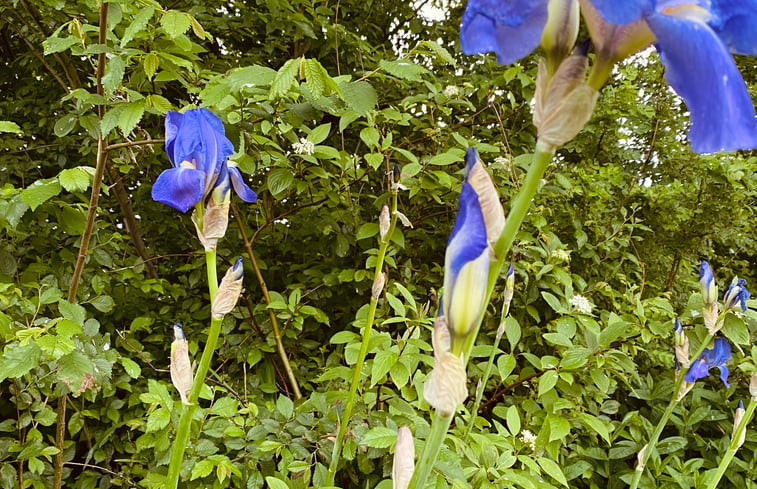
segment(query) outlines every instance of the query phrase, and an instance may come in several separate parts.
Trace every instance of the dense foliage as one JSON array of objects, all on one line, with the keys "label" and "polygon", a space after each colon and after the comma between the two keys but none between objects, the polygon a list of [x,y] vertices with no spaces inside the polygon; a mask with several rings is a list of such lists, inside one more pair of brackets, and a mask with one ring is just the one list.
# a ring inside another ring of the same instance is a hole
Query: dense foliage
[{"label": "dense foliage", "polygon": [[[167,371],[173,322],[182,323],[198,362],[210,313],[204,258],[190,217],[150,199],[151,184],[169,164],[161,141],[166,111],[202,105],[220,115],[237,152],[232,157],[259,198],[255,205],[234,200],[229,231],[218,247],[220,269],[245,256],[245,291],[234,313],[226,317],[183,467],[184,487],[322,488],[368,309],[379,238],[378,215],[399,179],[398,209],[406,218],[391,236],[373,335],[336,486],[388,489],[397,427],[410,425],[418,448],[429,431],[429,410],[420,393],[433,361],[429,331],[439,305],[446,242],[454,220],[466,148],[475,145],[489,169],[506,210],[529,165],[536,140],[530,112],[538,53],[512,66],[498,66],[493,57],[463,57],[456,38],[463,5],[453,2],[257,0],[109,3],[105,44],[98,42],[98,3],[90,0],[10,0],[0,10],[0,156],[0,487],[53,487],[56,428],[65,428],[63,483],[70,488],[162,487],[181,406]],[[756,284],[757,154],[745,152],[696,156],[687,148],[687,109],[665,83],[657,55],[647,51],[623,63],[603,90],[592,121],[553,161],[510,254],[516,270],[515,298],[475,426],[466,434],[473,394],[458,413],[434,474],[434,487],[625,488],[641,450],[668,400],[674,383],[672,321],[679,316],[695,342],[705,337],[697,282],[699,261],[708,259],[723,292],[734,274]],[[734,346],[730,389],[713,376],[697,383],[664,432],[641,487],[696,488],[726,452],[738,399],[748,399],[747,384],[757,366],[757,348],[751,347],[757,316],[751,309],[741,318],[731,314],[723,332]],[[74,300],[66,300],[82,240],[100,135],[109,146],[98,211],[83,277]],[[502,301],[498,286],[467,370],[472,394],[490,353]],[[720,487],[757,488],[757,440],[752,429]],[[302,395],[298,400],[279,356],[270,310]],[[757,86],[755,59],[738,58],[749,87]],[[107,61],[98,94],[96,68],[101,52]],[[63,426],[55,418],[60,402],[68,406]],[[576,306],[576,294],[590,300],[590,312]]]}]

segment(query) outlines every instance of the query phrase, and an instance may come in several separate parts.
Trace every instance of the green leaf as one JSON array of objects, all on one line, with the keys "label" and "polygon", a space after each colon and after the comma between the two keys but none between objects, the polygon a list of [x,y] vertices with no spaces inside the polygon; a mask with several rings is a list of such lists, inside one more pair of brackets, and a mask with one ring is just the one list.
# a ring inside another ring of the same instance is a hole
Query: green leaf
[{"label": "green leaf", "polygon": [[513,350],[520,340],[521,336],[521,329],[520,325],[516,319],[512,317],[508,317],[506,320],[505,333],[511,348]]},{"label": "green leaf", "polygon": [[327,84],[326,79],[328,76],[325,70],[317,60],[313,59],[306,59],[303,61],[306,85],[315,99],[320,98],[326,91],[326,86]]},{"label": "green leaf", "polygon": [[277,72],[270,68],[258,65],[253,65],[233,70],[227,77],[227,81],[231,91],[236,92],[240,90],[244,87],[256,87],[270,85],[276,76]]},{"label": "green leaf", "polygon": [[327,123],[318,126],[315,128],[308,134],[307,139],[313,143],[318,144],[325,140],[328,136],[330,132],[331,128],[331,124]]},{"label": "green leaf", "polygon": [[53,130],[54,134],[59,137],[64,137],[69,133],[75,128],[78,121],[78,117],[74,114],[67,114],[62,117],[56,121]]},{"label": "green leaf", "polygon": [[85,383],[85,378],[92,376],[94,372],[92,361],[83,353],[79,351],[74,351],[61,357],[58,363],[58,370],[57,374],[58,380],[70,388],[75,394],[80,393],[87,389],[95,386]]},{"label": "green leaf", "polygon": [[390,350],[382,350],[375,354],[372,366],[371,373],[371,386],[375,385],[382,380],[396,362],[397,362],[398,356],[397,352]]},{"label": "green leaf", "polygon": [[447,49],[435,42],[426,40],[421,42],[432,51],[433,51],[437,58],[453,66],[456,66],[456,63],[454,59]]},{"label": "green leaf", "polygon": [[69,192],[79,192],[89,189],[94,171],[91,167],[86,167],[80,166],[73,168],[62,170],[58,176],[59,182],[64,189]]},{"label": "green leaf", "polygon": [[71,303],[63,299],[58,301],[58,305],[59,311],[63,317],[72,321],[80,325],[83,325],[86,318],[86,310],[80,305]]},{"label": "green leaf", "polygon": [[78,38],[71,36],[63,38],[55,37],[51,37],[43,41],[42,43],[44,50],[43,54],[46,56],[52,54],[64,51],[75,45],[79,42]]},{"label": "green leaf", "polygon": [[439,154],[431,158],[427,163],[431,165],[444,166],[463,161],[464,155],[464,150],[457,148],[453,148],[444,153]]},{"label": "green leaf", "polygon": [[629,323],[618,316],[614,313],[611,313],[608,320],[608,325],[600,334],[599,343],[601,347],[607,347],[614,341],[623,335]]},{"label": "green leaf", "polygon": [[106,313],[110,312],[114,309],[115,305],[114,301],[111,297],[106,295],[102,295],[95,298],[90,301],[90,304],[98,310],[98,311]]},{"label": "green leaf", "polygon": [[733,343],[739,345],[749,345],[751,341],[749,330],[744,320],[732,314],[727,314],[724,321],[724,325],[722,329],[723,334]]},{"label": "green leaf", "polygon": [[125,71],[126,65],[123,59],[119,56],[111,57],[107,62],[105,72],[102,81],[103,86],[107,94],[110,95],[121,85]]},{"label": "green leaf", "polygon": [[23,376],[33,368],[38,367],[41,354],[39,346],[34,343],[29,343],[25,345],[13,344],[8,345],[0,358],[0,381],[9,378],[17,378]]},{"label": "green leaf", "polygon": [[286,94],[295,82],[296,77],[298,73],[302,58],[288,60],[277,72],[271,84],[271,88],[269,94],[269,99],[273,100]]},{"label": "green leaf", "polygon": [[355,82],[346,82],[339,85],[342,98],[348,107],[354,111],[359,116],[365,116],[376,106],[378,99],[376,92],[372,85],[365,81],[357,81]]},{"label": "green leaf", "polygon": [[123,367],[125,371],[131,378],[136,379],[140,377],[141,373],[141,367],[137,363],[130,359],[125,357],[119,357],[119,361]]},{"label": "green leaf", "polygon": [[267,476],[266,475],[265,480],[268,485],[269,489],[289,489],[288,485],[284,482],[279,479],[276,478],[271,476]]},{"label": "green leaf", "polygon": [[294,176],[290,170],[285,168],[275,168],[269,172],[266,180],[268,189],[275,198],[287,190],[291,186],[294,181]]},{"label": "green leaf", "polygon": [[563,313],[565,310],[565,308],[557,297],[550,293],[542,290],[541,294],[544,299],[555,312],[559,313]]},{"label": "green leaf", "polygon": [[161,18],[160,23],[171,39],[175,38],[184,33],[191,27],[191,17],[186,13],[174,10],[169,10]]},{"label": "green leaf", "polygon": [[393,61],[381,60],[379,65],[381,69],[394,76],[405,80],[414,81],[422,81],[421,75],[424,74],[429,73],[429,70],[410,61],[404,60],[395,60]]},{"label": "green leaf", "polygon": [[361,225],[356,234],[356,240],[360,240],[369,238],[374,236],[379,233],[379,224],[370,222],[372,223],[365,223]]},{"label": "green leaf", "polygon": [[540,397],[547,392],[553,388],[556,384],[558,379],[558,375],[557,371],[553,370],[549,370],[542,375],[539,380],[538,395]]},{"label": "green leaf", "polygon": [[208,459],[202,459],[197,462],[192,468],[190,480],[194,480],[200,478],[208,476],[212,471],[215,466],[214,462]]},{"label": "green leaf", "polygon": [[151,107],[155,109],[159,114],[164,115],[169,111],[173,109],[171,102],[164,97],[160,95],[155,94],[151,94],[146,97],[146,101],[147,107]]},{"label": "green leaf", "polygon": [[521,424],[520,415],[517,406],[513,405],[507,408],[506,419],[507,427],[509,431],[513,436],[517,436],[520,432],[521,428]]},{"label": "green leaf", "polygon": [[23,135],[23,131],[20,128],[15,122],[0,120],[0,133],[15,133],[19,135]]},{"label": "green leaf", "polygon": [[144,29],[147,25],[147,24],[154,14],[154,9],[151,5],[143,8],[135,15],[133,20],[129,26],[124,31],[124,33],[119,46],[122,48],[135,37],[135,35]]},{"label": "green leaf", "polygon": [[391,446],[396,442],[397,432],[387,427],[374,427],[364,434],[359,444],[374,448],[387,448]]},{"label": "green leaf", "polygon": [[148,52],[145,56],[143,60],[143,69],[148,78],[148,79],[152,79],[156,72],[160,64],[160,59],[157,53],[153,52]]},{"label": "green leaf", "polygon": [[148,433],[162,430],[170,423],[171,415],[170,411],[165,407],[160,407],[155,410],[148,415],[146,425],[146,432]]},{"label": "green leaf", "polygon": [[580,413],[579,418],[592,430],[598,434],[610,445],[611,442],[610,434],[606,423],[600,419],[592,415],[585,413]]},{"label": "green leaf", "polygon": [[210,414],[228,418],[232,417],[236,415],[238,410],[238,401],[231,397],[221,397],[214,402],[210,410]]},{"label": "green leaf", "polygon": [[49,199],[58,195],[62,189],[57,178],[50,178],[52,179],[40,180],[33,183],[21,192],[21,201],[28,205],[33,210]]},{"label": "green leaf", "polygon": [[569,421],[565,417],[558,415],[550,414],[547,418],[547,422],[550,429],[549,441],[560,440],[570,433],[571,426]]},{"label": "green leaf", "polygon": [[281,414],[284,418],[288,419],[292,417],[294,410],[293,402],[290,398],[284,395],[280,395],[276,402],[276,408],[277,412]]},{"label": "green leaf", "polygon": [[373,148],[378,147],[379,143],[380,134],[378,130],[373,127],[367,127],[362,129],[360,133],[360,138],[369,148]]},{"label": "green leaf", "polygon": [[134,129],[141,119],[145,111],[144,100],[139,100],[125,104],[125,105],[119,116],[118,123],[118,127],[122,130],[123,134],[128,136]]},{"label": "green leaf", "polygon": [[542,457],[538,458],[538,462],[541,467],[546,473],[565,487],[569,487],[566,479],[560,467],[557,463],[552,460]]}]

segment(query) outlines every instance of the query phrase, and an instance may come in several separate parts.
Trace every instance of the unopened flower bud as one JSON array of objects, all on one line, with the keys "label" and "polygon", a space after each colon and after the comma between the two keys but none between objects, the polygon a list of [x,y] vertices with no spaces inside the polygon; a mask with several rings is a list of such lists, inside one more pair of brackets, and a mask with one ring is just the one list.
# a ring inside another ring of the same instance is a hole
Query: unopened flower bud
[{"label": "unopened flower bud", "polygon": [[635,470],[638,471],[643,471],[644,469],[645,464],[644,463],[645,453],[648,447],[648,444],[645,444],[638,453],[637,456],[637,464]]},{"label": "unopened flower bud", "polygon": [[724,324],[723,320],[719,318],[719,310],[717,302],[713,302],[709,304],[705,304],[702,312],[704,324],[707,329],[711,334],[715,334],[722,328]]},{"label": "unopened flower bud", "polygon": [[701,261],[699,280],[702,296],[705,306],[711,305],[713,303],[717,300],[718,294],[717,286],[715,282],[713,273],[711,268],[707,261]]},{"label": "unopened flower bud", "polygon": [[[733,427],[732,438],[737,436],[738,427],[742,420],[745,414],[744,403],[740,400],[734,414],[734,422]],[[743,444],[745,440],[746,434],[746,428],[742,430],[736,442],[736,448],[740,448]]]},{"label": "unopened flower bud", "polygon": [[380,296],[385,284],[386,277],[383,272],[379,272],[376,277],[372,285],[372,298],[376,299]]},{"label": "unopened flower bud", "polygon": [[212,304],[211,312],[214,319],[221,319],[228,313],[234,309],[241,293],[243,280],[243,260],[240,255],[232,267],[229,268],[222,279]]},{"label": "unopened flower bud", "polygon": [[751,377],[750,382],[749,389],[750,395],[751,395],[753,399],[757,401],[757,371],[755,371]]},{"label": "unopened flower bud", "polygon": [[388,205],[384,204],[380,213],[379,218],[379,225],[380,239],[383,243],[385,241],[391,224],[390,211]]},{"label": "unopened flower bud", "polygon": [[690,366],[689,349],[689,340],[683,329],[683,328],[678,318],[675,318],[674,332],[675,344],[675,350],[676,368],[677,370],[686,369]]},{"label": "unopened flower bud", "polygon": [[585,55],[581,53],[572,55],[563,61],[553,76],[549,77],[546,63],[542,61],[539,66],[536,89],[533,121],[538,130],[538,142],[542,149],[552,151],[574,138],[590,118],[598,97],[598,91],[585,84],[585,79],[588,61]]},{"label": "unopened flower bud", "polygon": [[411,431],[408,427],[404,426],[399,428],[395,445],[392,473],[393,489],[407,489],[415,469],[414,459],[415,455],[414,445]]},{"label": "unopened flower bud", "polygon": [[230,199],[230,180],[227,168],[223,166],[215,186],[212,191],[208,200],[200,227],[195,211],[192,215],[192,221],[195,225],[197,234],[206,251],[214,250],[217,246],[218,240],[224,237],[228,226]]},{"label": "unopened flower bud", "polygon": [[459,405],[463,403],[468,394],[466,385],[467,377],[461,357],[450,352],[450,333],[444,316],[439,316],[435,322],[432,337],[432,342],[434,349],[435,364],[424,385],[424,399],[443,416],[451,416],[456,410]]},{"label": "unopened flower bud", "polygon": [[553,73],[559,64],[573,49],[579,30],[579,5],[577,0],[550,0],[548,4],[548,13],[547,22],[543,31],[541,43],[547,55],[547,61],[550,73]]},{"label": "unopened flower bud", "polygon": [[188,397],[193,381],[193,373],[188,351],[188,343],[184,334],[181,324],[175,323],[173,328],[174,330],[174,339],[171,345],[170,366],[170,373],[172,382],[179,394],[184,404],[190,404]]}]

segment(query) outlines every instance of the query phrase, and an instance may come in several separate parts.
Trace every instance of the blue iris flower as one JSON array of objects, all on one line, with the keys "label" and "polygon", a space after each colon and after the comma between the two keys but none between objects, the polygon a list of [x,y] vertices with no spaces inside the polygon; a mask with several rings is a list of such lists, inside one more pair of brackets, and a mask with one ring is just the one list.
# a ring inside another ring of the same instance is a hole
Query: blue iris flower
[{"label": "blue iris flower", "polygon": [[729,387],[728,379],[729,371],[725,363],[731,359],[731,348],[728,340],[722,337],[719,337],[714,340],[714,344],[713,348],[704,350],[698,359],[693,362],[685,377],[686,382],[693,383],[697,380],[709,376],[709,368],[716,367],[720,370],[720,378],[725,386]]},{"label": "blue iris flower", "polygon": [[184,113],[169,111],[165,120],[166,137],[166,151],[173,167],[161,173],[152,188],[153,199],[171,206],[182,212],[186,211],[202,200],[209,194],[220,175],[228,176],[237,194],[246,202],[254,202],[257,198],[256,194],[247,186],[235,164],[226,161],[234,151],[233,145],[225,135],[224,127],[220,118],[207,109],[199,108],[188,110]]},{"label": "blue iris flower", "polygon": [[693,152],[704,153],[726,150],[757,148],[757,124],[751,99],[744,82],[729,51],[757,56],[757,0],[720,0],[687,2],[671,0],[590,0],[607,22],[623,25],[643,18],[656,37],[656,47],[666,68],[665,72],[668,82],[685,101],[691,115],[692,124],[689,136]]},{"label": "blue iris flower", "polygon": [[750,298],[751,294],[746,287],[746,280],[742,278],[734,280],[730,285],[725,294],[724,299],[724,308],[728,309],[736,307],[740,307],[743,312],[746,312],[747,308],[746,304],[746,300]]}]

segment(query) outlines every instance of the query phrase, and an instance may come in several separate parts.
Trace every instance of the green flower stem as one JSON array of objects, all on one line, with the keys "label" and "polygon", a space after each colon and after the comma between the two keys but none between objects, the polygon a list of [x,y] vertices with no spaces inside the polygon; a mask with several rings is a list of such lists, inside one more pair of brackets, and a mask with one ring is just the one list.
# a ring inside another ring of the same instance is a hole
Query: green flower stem
[{"label": "green flower stem", "polygon": [[503,309],[496,337],[489,356],[484,375],[481,380],[480,386],[477,389],[474,405],[470,412],[470,419],[464,438],[467,441],[473,428],[475,423],[485,387],[491,374],[495,355],[499,347],[502,336],[499,331],[504,332],[504,324],[509,313],[510,306],[510,302],[503,303]]},{"label": "green flower stem", "polygon": [[[667,407],[659,421],[648,443],[647,443],[639,460],[630,487],[632,489],[637,488],[644,471],[648,458],[656,446],[662,431],[679,402],[679,393],[688,369],[684,370],[679,371],[670,401]],[[691,358],[697,360],[705,348],[714,338],[714,333],[708,333],[707,337],[699,346],[696,352]]]},{"label": "green flower stem", "polygon": [[[369,305],[368,315],[363,330],[361,348],[353,372],[347,402],[339,425],[339,429],[334,446],[325,485],[333,486],[341,455],[344,439],[356,401],[356,396],[368,350],[369,343],[378,303],[378,298],[372,296]],[[387,251],[397,220],[397,194],[395,190],[392,199],[390,225],[385,237],[380,245],[374,270],[374,282],[383,269]]]},{"label": "green flower stem", "polygon": [[[212,318],[206,343],[188,398],[190,405],[182,405],[182,411],[170,460],[166,482],[166,489],[177,489],[184,456],[191,429],[191,421],[198,407],[198,401],[201,390],[210,367],[210,363],[215,351],[223,320]],[[211,305],[217,292],[218,286],[217,272],[216,249],[205,252],[209,294]],[[198,222],[201,226],[202,213],[198,211]]]},{"label": "green flower stem", "polygon": [[[536,151],[520,191],[513,200],[504,228],[494,247],[495,254],[497,258],[490,268],[487,287],[486,304],[490,301],[496,281],[506,260],[508,252],[538,190],[541,181],[554,154],[554,149],[544,147],[537,142]],[[432,417],[431,431],[426,442],[425,447],[410,483],[407,489],[423,489],[435,463],[447,432],[451,423],[452,416],[442,416],[436,411]],[[477,325],[466,341],[464,349],[464,362],[467,366],[483,316],[483,313]]]},{"label": "green flower stem", "polygon": [[716,489],[721,479],[739,448],[738,441],[741,438],[742,434],[751,420],[755,410],[757,407],[757,401],[755,398],[751,398],[747,406],[743,417],[733,435],[727,451],[720,463],[714,476],[709,482],[706,489]]}]

